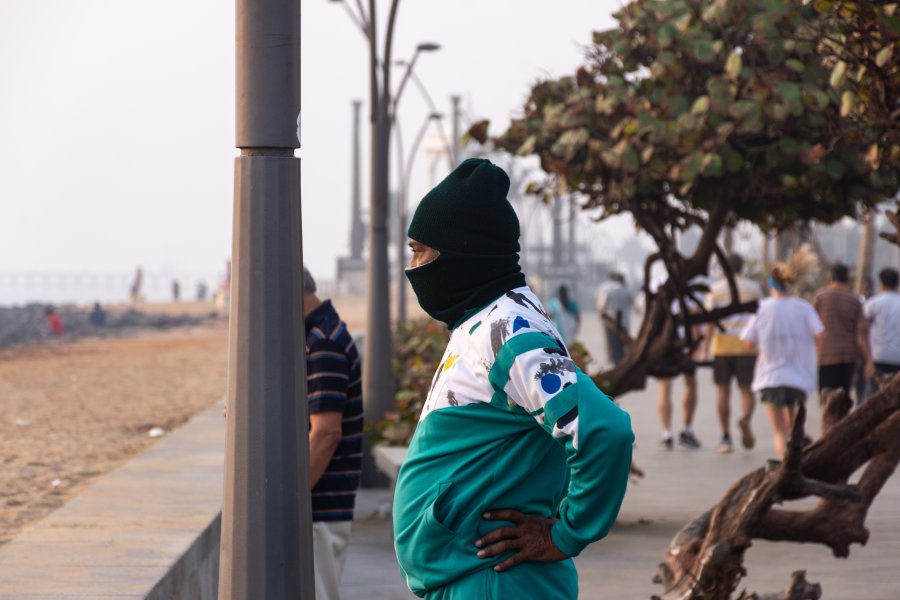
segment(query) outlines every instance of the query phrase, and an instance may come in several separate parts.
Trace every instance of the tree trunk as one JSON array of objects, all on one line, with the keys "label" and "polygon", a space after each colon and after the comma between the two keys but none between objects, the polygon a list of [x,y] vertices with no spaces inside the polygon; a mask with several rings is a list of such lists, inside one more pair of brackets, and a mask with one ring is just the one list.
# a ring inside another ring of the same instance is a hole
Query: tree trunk
[{"label": "tree trunk", "polygon": [[[729,600],[745,573],[743,558],[753,539],[818,543],[828,546],[836,557],[848,557],[851,543],[865,544],[870,534],[864,522],[871,503],[900,461],[900,377],[898,373],[853,412],[850,398],[841,390],[826,392],[822,419],[823,437],[803,448],[805,407],[800,407],[783,462],[772,461],[742,478],[731,487],[719,503],[683,528],[673,539],[655,580],[666,587],[661,600]],[[773,505],[816,495],[820,500],[814,508],[803,511],[776,509]],[[858,484],[848,485],[849,476],[864,466]],[[791,600],[818,596],[782,596]]]},{"label": "tree trunk", "polygon": [[861,225],[862,230],[857,265],[855,283],[854,287],[857,294],[862,293],[864,284],[863,282],[872,281],[875,244],[877,237],[875,229],[875,208],[870,208],[864,213]]}]

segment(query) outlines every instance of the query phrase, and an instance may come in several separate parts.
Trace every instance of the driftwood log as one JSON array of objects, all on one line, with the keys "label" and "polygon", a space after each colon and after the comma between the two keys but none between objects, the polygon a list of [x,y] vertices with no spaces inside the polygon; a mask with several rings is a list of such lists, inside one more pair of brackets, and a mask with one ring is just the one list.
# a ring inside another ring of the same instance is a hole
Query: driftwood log
[{"label": "driftwood log", "polygon": [[[848,557],[852,543],[865,544],[870,536],[864,521],[872,502],[900,461],[900,373],[882,384],[879,390],[851,412],[852,401],[841,390],[825,392],[822,416],[822,437],[803,448],[805,407],[799,409],[783,462],[773,461],[743,477],[731,487],[717,504],[680,530],[670,543],[666,558],[654,580],[664,586],[665,592],[656,600],[727,600],[732,597],[746,572],[742,561],[753,539],[817,543],[828,546],[836,557]],[[802,572],[797,572],[789,589],[779,595],[769,596],[739,595],[738,600],[777,598],[784,600],[803,600],[820,597],[821,590],[805,581]],[[801,511],[775,507],[781,503],[816,495],[820,499],[814,508]],[[862,469],[855,483],[850,484],[850,478]]]}]

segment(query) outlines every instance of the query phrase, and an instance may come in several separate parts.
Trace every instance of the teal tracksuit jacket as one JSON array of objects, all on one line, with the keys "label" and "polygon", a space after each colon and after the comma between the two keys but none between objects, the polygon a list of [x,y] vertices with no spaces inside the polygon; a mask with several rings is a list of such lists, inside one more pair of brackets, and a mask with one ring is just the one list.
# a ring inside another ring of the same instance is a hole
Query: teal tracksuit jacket
[{"label": "teal tracksuit jacket", "polygon": [[474,541],[490,531],[510,523],[483,520],[486,510],[505,508],[558,519],[550,532],[558,549],[573,558],[589,544],[605,536],[614,522],[623,498],[629,473],[633,438],[629,418],[575,366],[538,299],[526,286],[509,292],[475,313],[455,328],[435,377],[418,426],[398,478],[394,500],[395,546],[401,570],[412,593],[434,600],[497,598],[576,599],[578,578],[571,560],[555,563],[527,562],[500,574],[491,569],[510,555],[478,559]]}]

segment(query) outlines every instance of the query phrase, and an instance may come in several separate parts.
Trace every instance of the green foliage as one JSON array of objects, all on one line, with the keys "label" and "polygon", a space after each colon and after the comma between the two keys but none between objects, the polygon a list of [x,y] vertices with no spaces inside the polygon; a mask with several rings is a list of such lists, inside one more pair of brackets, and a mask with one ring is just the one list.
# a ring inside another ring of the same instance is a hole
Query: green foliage
[{"label": "green foliage", "polygon": [[817,49],[824,58],[824,64],[831,68],[830,82],[835,87],[847,87],[842,96],[841,116],[864,132],[873,131],[878,133],[868,151],[866,160],[875,169],[883,162],[900,163],[900,62],[896,58],[900,50],[900,4],[881,0],[851,1],[831,1],[817,0],[811,4],[819,16],[820,43]]},{"label": "green foliage", "polygon": [[433,378],[449,339],[446,327],[429,318],[414,319],[405,326],[399,326],[394,335],[394,349],[393,366],[397,390],[395,397],[397,407],[374,425],[372,438],[373,443],[383,443],[389,445],[408,445],[412,437],[431,385]]},{"label": "green foliage", "polygon": [[[767,229],[787,227],[798,221],[832,222],[845,215],[854,215],[859,204],[871,205],[898,190],[897,161],[872,160],[871,149],[880,136],[877,128],[856,128],[849,132],[839,116],[855,114],[868,99],[848,83],[855,76],[845,63],[823,61],[820,51],[823,22],[816,8],[788,0],[636,0],[617,12],[618,28],[595,33],[586,64],[574,76],[541,82],[533,87],[523,113],[494,143],[512,153],[539,155],[543,169],[556,178],[537,191],[549,194],[555,184],[587,196],[587,209],[600,209],[600,217],[627,211],[644,213],[675,227],[689,224],[685,216],[709,211],[726,202],[732,219],[746,219]],[[870,60],[893,64],[889,50],[879,47]],[[480,136],[487,135],[482,122]]]}]

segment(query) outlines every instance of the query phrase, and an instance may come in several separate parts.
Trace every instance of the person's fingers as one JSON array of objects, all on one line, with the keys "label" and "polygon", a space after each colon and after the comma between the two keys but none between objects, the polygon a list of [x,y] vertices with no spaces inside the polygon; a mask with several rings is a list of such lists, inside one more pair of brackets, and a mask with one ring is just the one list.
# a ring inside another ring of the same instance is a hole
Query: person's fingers
[{"label": "person's fingers", "polygon": [[480,558],[487,558],[518,549],[522,547],[523,543],[520,539],[507,539],[488,546],[478,551],[476,555]]},{"label": "person's fingers", "polygon": [[527,515],[515,510],[507,509],[500,509],[496,510],[487,511],[482,517],[486,520],[500,520],[509,521],[518,524],[525,522]]},{"label": "person's fingers", "polygon": [[497,565],[493,567],[496,572],[501,572],[506,571],[527,560],[523,552],[519,552]]},{"label": "person's fingers", "polygon": [[520,532],[514,527],[501,527],[487,534],[475,542],[476,547],[483,547],[507,539],[513,539],[520,536]]}]

